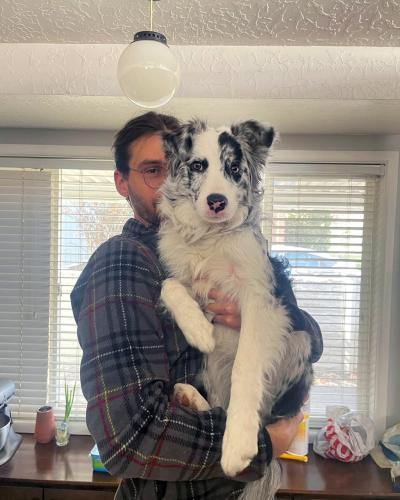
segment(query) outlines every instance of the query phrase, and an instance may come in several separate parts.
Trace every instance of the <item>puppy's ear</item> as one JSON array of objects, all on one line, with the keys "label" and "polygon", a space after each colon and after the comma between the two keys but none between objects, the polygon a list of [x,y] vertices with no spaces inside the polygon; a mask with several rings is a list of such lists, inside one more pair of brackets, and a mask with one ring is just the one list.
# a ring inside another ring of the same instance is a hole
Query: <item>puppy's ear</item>
[{"label": "puppy's ear", "polygon": [[258,122],[253,120],[249,120],[244,122],[232,125],[231,130],[232,134],[240,144],[249,166],[252,190],[256,193],[262,193],[261,180],[269,149],[273,142],[275,136],[275,132],[273,128],[264,126]]},{"label": "puppy's ear", "polygon": [[188,160],[192,153],[194,140],[195,136],[205,131],[207,128],[206,122],[196,118],[183,125],[182,129],[182,133],[179,153],[181,157],[184,161]]},{"label": "puppy's ear", "polygon": [[173,177],[178,173],[180,166],[190,158],[193,148],[194,136],[206,130],[206,123],[198,119],[194,119],[182,125],[178,132],[168,132],[163,135],[164,147],[167,159],[170,163],[171,173]]},{"label": "puppy's ear", "polygon": [[164,148],[166,159],[169,165],[170,169],[170,173],[173,178],[176,174],[179,167],[180,162],[179,157],[179,152],[182,139],[182,127],[177,131],[172,131],[164,132],[162,136]]},{"label": "puppy's ear", "polygon": [[273,128],[265,126],[254,120],[249,120],[244,122],[232,125],[231,130],[232,134],[243,144],[245,145],[250,153],[258,155],[266,154],[273,142],[275,137],[275,132]]},{"label": "puppy's ear", "polygon": [[199,134],[207,130],[207,124],[205,121],[198,118],[194,118],[185,125],[184,126],[185,133],[192,136]]},{"label": "puppy's ear", "polygon": [[164,147],[166,155],[169,160],[177,156],[179,152],[181,146],[182,136],[183,133],[182,128],[178,131],[173,132],[169,131],[164,133],[163,136]]},{"label": "puppy's ear", "polygon": [[179,155],[183,158],[191,153],[193,146],[193,140],[194,136],[206,130],[207,126],[204,121],[198,119],[194,119],[186,123],[182,124],[178,132],[168,132],[163,135],[163,139],[165,144],[167,154],[169,153]]}]

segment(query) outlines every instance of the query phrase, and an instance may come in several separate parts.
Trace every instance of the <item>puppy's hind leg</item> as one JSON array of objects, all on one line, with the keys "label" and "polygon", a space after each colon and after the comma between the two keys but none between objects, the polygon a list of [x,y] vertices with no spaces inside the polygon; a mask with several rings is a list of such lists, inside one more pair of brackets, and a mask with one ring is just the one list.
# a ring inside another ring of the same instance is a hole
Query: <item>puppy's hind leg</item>
[{"label": "puppy's hind leg", "polygon": [[208,411],[210,408],[210,406],[203,396],[200,394],[196,388],[189,384],[177,383],[174,387],[173,397],[172,399],[182,405],[200,411]]},{"label": "puppy's hind leg", "polygon": [[303,405],[309,394],[313,379],[313,371],[310,359],[311,349],[311,341],[310,336],[307,332],[301,331],[294,331],[290,333],[286,347],[285,358],[285,362],[281,364],[274,375],[273,386],[275,390],[274,397],[273,418],[286,418],[296,415]]}]

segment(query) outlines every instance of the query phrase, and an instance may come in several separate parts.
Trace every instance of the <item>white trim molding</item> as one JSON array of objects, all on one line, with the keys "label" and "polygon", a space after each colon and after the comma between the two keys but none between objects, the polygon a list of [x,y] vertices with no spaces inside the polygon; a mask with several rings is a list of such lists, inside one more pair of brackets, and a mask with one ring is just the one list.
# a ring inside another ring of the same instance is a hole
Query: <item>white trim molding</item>
[{"label": "white trim molding", "polygon": [[[380,234],[381,239],[380,252],[382,257],[381,296],[377,298],[376,306],[380,313],[376,327],[378,336],[375,348],[374,372],[375,384],[374,400],[371,405],[371,412],[375,424],[376,436],[380,437],[388,424],[388,411],[390,399],[394,397],[389,392],[389,376],[398,376],[398,357],[395,366],[390,354],[390,346],[399,334],[399,325],[394,321],[395,316],[394,312],[400,303],[400,297],[395,283],[400,277],[394,276],[393,271],[396,267],[395,263],[400,260],[400,250],[399,231],[395,231],[400,223],[397,219],[397,208],[400,204],[399,182],[400,156],[399,151],[335,151],[275,150],[270,161],[274,163],[307,163],[311,164],[328,163],[327,168],[331,171],[328,164],[351,164],[384,166],[385,170],[380,194],[381,204],[380,220],[384,225]],[[396,408],[398,414],[400,414],[400,408]]]}]

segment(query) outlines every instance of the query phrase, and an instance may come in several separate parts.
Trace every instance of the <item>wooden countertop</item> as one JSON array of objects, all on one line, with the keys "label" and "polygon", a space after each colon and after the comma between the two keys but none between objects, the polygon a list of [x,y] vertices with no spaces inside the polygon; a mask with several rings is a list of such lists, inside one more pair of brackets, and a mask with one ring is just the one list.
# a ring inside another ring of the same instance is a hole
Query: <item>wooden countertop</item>
[{"label": "wooden countertop", "polygon": [[392,483],[389,469],[382,469],[377,466],[370,456],[357,463],[346,463],[322,458],[310,451],[308,464],[289,460],[281,460],[283,467],[283,473],[280,493],[294,494],[320,498],[356,498],[365,500],[369,499],[400,498],[400,494],[393,491]]},{"label": "wooden countertop", "polygon": [[71,436],[70,443],[64,447],[58,447],[53,440],[50,444],[36,444],[32,434],[23,434],[23,441],[11,461],[0,467],[0,484],[17,483],[22,486],[23,484],[30,485],[66,486],[71,485],[84,488],[93,487],[115,490],[118,484],[118,480],[106,473],[93,473],[91,459],[89,455],[94,443],[90,436]]},{"label": "wooden countertop", "polygon": [[[22,445],[9,463],[0,467],[0,484],[7,484],[75,487],[90,489],[116,490],[118,480],[106,474],[92,472],[91,460],[88,455],[94,443],[90,436],[72,436],[69,445],[64,448],[57,447],[54,442],[44,445],[36,444],[32,435],[24,433]],[[400,498],[400,493],[393,492],[389,469],[379,469],[369,456],[361,462],[353,464],[347,464],[321,458],[310,452],[308,463],[282,460],[283,475],[280,493],[322,498],[354,498],[365,499]]]}]

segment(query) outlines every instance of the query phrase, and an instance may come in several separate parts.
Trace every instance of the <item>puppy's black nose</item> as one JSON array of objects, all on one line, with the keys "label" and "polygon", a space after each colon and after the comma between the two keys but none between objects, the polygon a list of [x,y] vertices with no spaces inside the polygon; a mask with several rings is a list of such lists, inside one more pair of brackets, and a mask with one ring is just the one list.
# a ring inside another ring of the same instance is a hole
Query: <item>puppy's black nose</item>
[{"label": "puppy's black nose", "polygon": [[207,203],[210,209],[217,213],[225,209],[226,205],[228,204],[228,200],[227,199],[224,195],[217,193],[212,193],[214,194],[210,194],[207,198]]}]

